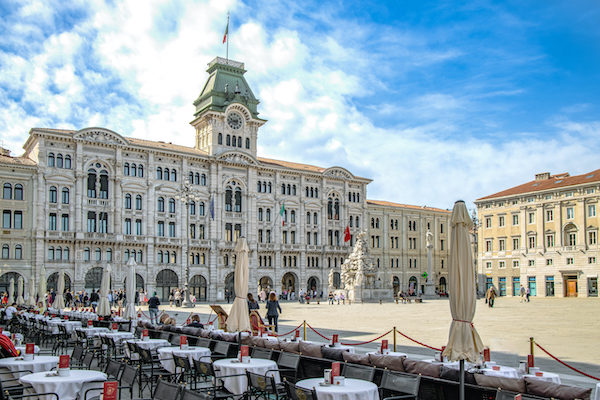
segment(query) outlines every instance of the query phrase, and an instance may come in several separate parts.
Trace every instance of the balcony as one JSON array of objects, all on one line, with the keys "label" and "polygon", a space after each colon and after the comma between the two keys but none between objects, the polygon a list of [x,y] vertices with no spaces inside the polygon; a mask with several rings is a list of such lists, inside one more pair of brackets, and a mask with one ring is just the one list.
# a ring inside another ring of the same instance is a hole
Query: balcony
[{"label": "balcony", "polygon": [[107,207],[110,205],[110,201],[105,199],[88,199],[88,205],[90,206],[94,206]]},{"label": "balcony", "polygon": [[84,239],[99,240],[104,240],[111,239],[113,238],[113,234],[105,233],[89,232],[85,232],[84,235]]},{"label": "balcony", "polygon": [[259,243],[258,246],[258,251],[274,251],[275,247],[275,244],[273,243]]},{"label": "balcony", "polygon": [[74,232],[70,232],[50,231],[45,231],[46,238],[51,239],[73,239],[74,237]]},{"label": "balcony", "polygon": [[282,250],[287,251],[301,251],[303,246],[299,244],[283,244],[281,247]]},{"label": "balcony", "polygon": [[210,243],[209,240],[201,239],[190,239],[190,246],[197,247],[205,248],[209,248],[210,247]]},{"label": "balcony", "polygon": [[325,246],[325,251],[328,252],[345,252],[343,253],[350,251],[350,247],[346,246],[333,246],[329,245],[331,246]]}]

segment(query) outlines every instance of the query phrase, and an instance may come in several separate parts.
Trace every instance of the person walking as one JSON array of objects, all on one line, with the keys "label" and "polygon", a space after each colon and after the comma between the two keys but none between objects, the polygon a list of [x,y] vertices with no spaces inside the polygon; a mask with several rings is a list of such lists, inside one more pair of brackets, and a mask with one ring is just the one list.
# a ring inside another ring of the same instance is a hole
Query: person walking
[{"label": "person walking", "polygon": [[494,304],[494,299],[495,301],[496,294],[495,290],[493,286],[491,286],[488,290],[486,294],[486,298],[488,301],[488,306],[491,308],[493,308]]},{"label": "person walking", "polygon": [[520,295],[521,297],[520,302],[522,303],[526,301],[526,291],[524,286],[521,286],[520,291]]},{"label": "person walking", "polygon": [[328,295],[328,300],[330,305],[333,305],[334,303],[334,297],[333,292],[330,291]]},{"label": "person walking", "polygon": [[152,297],[149,299],[148,304],[148,308],[150,316],[151,322],[151,323],[155,323],[157,324],[158,307],[160,304],[160,302],[156,294],[156,292],[154,292]]},{"label": "person walking", "polygon": [[181,305],[181,300],[182,298],[181,293],[179,289],[178,288],[175,292],[174,297],[176,307],[180,307]]},{"label": "person walking", "polygon": [[271,292],[269,295],[268,300],[266,304],[268,324],[270,325],[274,325],[275,328],[275,332],[278,332],[278,316],[282,311],[276,296],[275,292]]},{"label": "person walking", "polygon": [[98,305],[99,297],[98,293],[97,293],[94,289],[90,295],[90,297],[89,299],[94,313],[96,310],[96,306]]},{"label": "person walking", "polygon": [[529,302],[530,302],[530,296],[531,292],[529,287],[527,287],[526,292],[526,301]]},{"label": "person walking", "polygon": [[231,295],[230,291],[227,288],[225,291],[225,296],[227,303],[230,303]]}]

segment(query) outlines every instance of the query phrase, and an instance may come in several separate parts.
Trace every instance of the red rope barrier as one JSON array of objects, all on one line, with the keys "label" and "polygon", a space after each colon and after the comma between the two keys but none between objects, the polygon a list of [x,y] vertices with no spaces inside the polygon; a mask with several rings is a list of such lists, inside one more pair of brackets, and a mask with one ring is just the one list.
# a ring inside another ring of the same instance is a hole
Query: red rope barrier
[{"label": "red rope barrier", "polygon": [[600,381],[600,378],[595,377],[575,368],[569,365],[556,357],[543,348],[543,347],[536,342],[533,343],[545,353],[556,361],[571,369],[576,372],[592,379],[594,379]]},{"label": "red rope barrier", "polygon": [[371,343],[378,340],[387,335],[393,331],[393,329],[392,329],[387,332],[374,339],[368,341],[356,343],[348,343],[340,342],[340,344],[350,346],[364,345],[365,344]]},{"label": "red rope barrier", "polygon": [[279,337],[286,336],[294,332],[298,329],[303,325],[303,323],[299,323],[301,324],[297,326],[297,327],[288,332],[283,334],[271,333],[274,337]]},{"label": "red rope barrier", "polygon": [[311,326],[310,324],[306,323],[306,325],[318,335],[325,339],[325,340],[330,341],[331,341],[331,338],[328,338],[320,333]]},{"label": "red rope barrier", "polygon": [[440,351],[443,349],[433,347],[425,344],[414,339],[408,336],[397,330],[398,333],[404,337],[418,344],[433,350]]}]

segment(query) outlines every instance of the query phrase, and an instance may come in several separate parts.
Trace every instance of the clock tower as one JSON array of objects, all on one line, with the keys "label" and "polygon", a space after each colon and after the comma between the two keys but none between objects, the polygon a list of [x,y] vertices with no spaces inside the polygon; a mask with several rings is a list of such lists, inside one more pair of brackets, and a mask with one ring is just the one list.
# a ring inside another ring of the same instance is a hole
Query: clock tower
[{"label": "clock tower", "polygon": [[209,76],[200,95],[194,102],[196,110],[191,125],[196,129],[196,137],[195,148],[206,152],[212,156],[231,151],[237,151],[249,154],[256,158],[258,128],[267,121],[258,117],[257,106],[259,102],[255,97],[244,77],[245,70],[243,63],[218,57],[209,63],[207,71]]}]

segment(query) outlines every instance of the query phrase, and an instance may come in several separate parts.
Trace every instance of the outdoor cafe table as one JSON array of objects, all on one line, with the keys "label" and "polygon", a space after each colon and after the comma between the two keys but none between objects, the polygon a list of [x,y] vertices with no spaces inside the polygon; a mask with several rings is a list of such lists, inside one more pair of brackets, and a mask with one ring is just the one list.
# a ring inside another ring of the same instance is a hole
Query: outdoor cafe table
[{"label": "outdoor cafe table", "polygon": [[387,354],[382,354],[376,351],[372,351],[367,353],[368,355],[372,354],[373,355],[384,355],[396,357],[407,357],[407,354],[405,353],[399,352],[395,352],[391,351]]},{"label": "outdoor cafe table", "polygon": [[480,370],[484,375],[491,376],[509,378],[513,378],[518,379],[521,377],[518,370],[516,368],[504,366],[499,366],[500,370],[495,370],[492,368],[483,368]]},{"label": "outdoor cafe table", "polygon": [[[73,400],[79,397],[82,398],[86,390],[93,388],[101,389],[104,381],[107,379],[107,375],[102,372],[90,370],[75,370],[71,369],[68,376],[59,376],[54,372],[42,372],[26,375],[20,378],[21,383],[32,386],[33,393],[46,393],[51,392],[57,394],[60,400]],[[54,398],[54,396],[44,396],[49,400]],[[98,394],[99,392],[93,391],[92,394]]]},{"label": "outdoor cafe table", "polygon": [[267,374],[275,378],[276,383],[280,383],[280,377],[278,371],[272,371],[277,369],[277,364],[271,360],[255,358],[251,358],[249,363],[240,363],[236,357],[232,359],[221,359],[213,362],[216,377],[231,375],[241,375],[223,378],[224,387],[232,393],[239,395],[243,394],[247,389],[247,378],[245,374],[248,371],[258,374],[263,375]]},{"label": "outdoor cafe table", "polygon": [[209,348],[203,347],[189,347],[181,350],[179,346],[175,346],[171,347],[162,347],[157,349],[158,355],[162,366],[168,371],[175,374],[175,364],[173,359],[173,355],[182,356],[187,356],[191,365],[193,365],[193,360],[200,360],[201,358],[208,357],[203,360],[204,361],[210,362],[210,358],[211,352]]},{"label": "outdoor cafe table", "polygon": [[538,376],[535,374],[527,374],[523,375],[524,378],[535,379],[553,383],[560,384],[561,384],[561,380],[559,375],[555,373],[549,372],[542,372],[542,376]]},{"label": "outdoor cafe table", "polygon": [[[171,346],[170,342],[164,339],[150,339],[146,340],[136,339],[126,340],[127,343],[131,343],[135,344],[141,348],[146,349],[151,351],[161,347],[169,347]],[[139,358],[139,354],[130,354],[128,346],[124,348],[126,354],[130,359],[135,360]]]},{"label": "outdoor cafe table", "polygon": [[[15,338],[19,339],[19,340],[23,341],[24,338],[22,334],[20,333],[15,333]],[[3,330],[2,333],[4,335],[10,338],[11,338],[11,332]]]},{"label": "outdoor cafe table", "polygon": [[94,334],[94,336],[105,337],[106,337],[112,340],[117,344],[121,342],[122,341],[129,339],[133,339],[134,337],[133,333],[129,332],[122,332],[102,331]]},{"label": "outdoor cafe table", "polygon": [[[442,362],[434,359],[424,359],[423,361],[428,363],[442,365],[448,368],[459,370],[460,368],[460,361],[446,361]],[[476,365],[470,362],[466,361],[465,361],[464,365],[465,371],[475,366]]]},{"label": "outdoor cafe table", "polygon": [[328,347],[332,349],[345,350],[346,350],[351,353],[355,353],[355,349],[354,346],[349,346],[338,344],[332,347],[331,347],[329,343],[318,342],[305,340],[300,340],[300,342],[302,342],[320,345]]},{"label": "outdoor cafe table", "polygon": [[96,333],[110,333],[109,329],[105,327],[87,327],[85,328],[79,328],[75,330],[79,331],[84,332],[87,338],[91,337],[96,336]]},{"label": "outdoor cafe table", "polygon": [[65,328],[67,333],[73,333],[74,329],[83,327],[81,321],[72,321],[66,320],[54,319],[47,322],[49,327],[52,329],[52,333],[59,333],[58,325],[63,325]]},{"label": "outdoor cafe table", "polygon": [[357,379],[345,378],[344,385],[320,385],[324,382],[323,377],[302,380],[296,383],[297,386],[306,389],[315,389],[319,400],[379,400],[378,386],[373,383],[368,381]]},{"label": "outdoor cafe table", "polygon": [[20,378],[22,372],[33,373],[48,371],[58,366],[59,357],[51,356],[34,356],[34,358],[30,360],[23,360],[22,357],[13,357],[0,359],[0,368],[4,368],[12,373],[14,378]]},{"label": "outdoor cafe table", "polygon": [[[19,346],[15,346],[16,350],[20,351],[21,354],[24,354],[26,351],[26,347],[25,345],[21,345]],[[34,352],[35,354],[39,353],[40,349],[41,348],[37,345],[35,345],[34,348]]]}]

